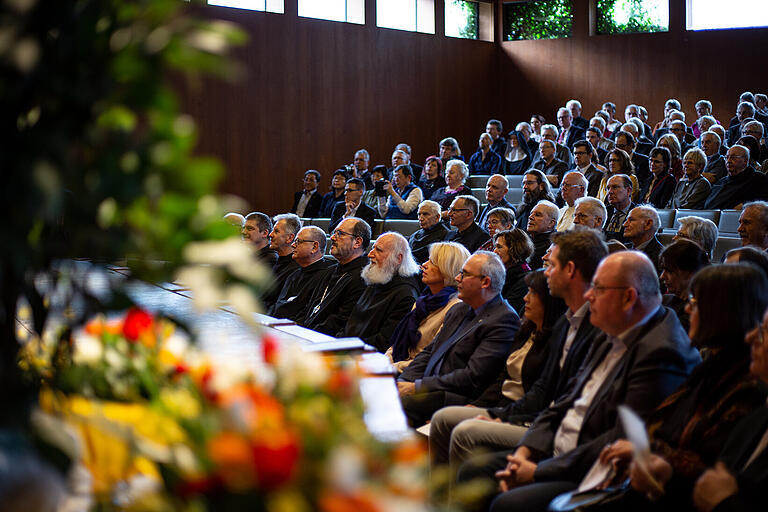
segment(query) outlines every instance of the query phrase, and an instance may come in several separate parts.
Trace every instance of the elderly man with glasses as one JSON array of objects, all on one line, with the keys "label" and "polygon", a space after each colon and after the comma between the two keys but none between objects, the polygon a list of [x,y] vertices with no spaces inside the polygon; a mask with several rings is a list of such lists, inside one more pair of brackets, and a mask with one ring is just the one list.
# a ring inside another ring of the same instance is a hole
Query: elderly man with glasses
[{"label": "elderly man with glasses", "polygon": [[454,199],[449,210],[449,215],[451,226],[455,227],[456,231],[449,232],[445,240],[460,243],[466,247],[471,253],[477,250],[490,239],[489,234],[482,229],[475,221],[479,208],[479,201],[472,196],[460,196]]}]

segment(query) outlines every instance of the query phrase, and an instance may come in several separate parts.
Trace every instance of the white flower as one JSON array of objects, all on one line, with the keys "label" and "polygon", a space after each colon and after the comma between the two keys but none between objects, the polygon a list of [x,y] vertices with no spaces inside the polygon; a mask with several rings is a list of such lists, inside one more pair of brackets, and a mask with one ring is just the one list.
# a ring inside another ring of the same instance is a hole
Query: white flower
[{"label": "white flower", "polygon": [[91,335],[82,333],[75,338],[73,359],[76,364],[91,365],[98,363],[104,355],[104,350],[102,342],[97,338]]}]

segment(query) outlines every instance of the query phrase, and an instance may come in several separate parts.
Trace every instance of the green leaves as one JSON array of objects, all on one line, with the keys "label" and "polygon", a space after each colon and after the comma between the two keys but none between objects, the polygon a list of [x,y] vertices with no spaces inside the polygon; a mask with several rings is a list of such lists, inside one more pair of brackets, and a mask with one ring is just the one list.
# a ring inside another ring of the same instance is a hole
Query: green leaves
[{"label": "green leaves", "polygon": [[549,39],[570,37],[572,32],[572,2],[568,0],[537,0],[528,2],[517,2],[503,5],[504,31],[504,40],[522,40]]}]

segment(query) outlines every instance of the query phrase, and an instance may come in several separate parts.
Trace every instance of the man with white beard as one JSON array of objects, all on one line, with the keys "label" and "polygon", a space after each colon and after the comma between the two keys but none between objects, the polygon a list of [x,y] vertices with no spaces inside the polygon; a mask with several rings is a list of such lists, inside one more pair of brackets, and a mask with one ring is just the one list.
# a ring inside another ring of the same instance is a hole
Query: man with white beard
[{"label": "man with white beard", "polygon": [[400,233],[388,232],[380,235],[368,255],[369,263],[362,271],[361,276],[367,286],[354,307],[345,327],[336,336],[341,337],[359,337],[366,343],[375,347],[383,353],[389,348],[391,335],[399,322],[412,308],[419,294],[418,267],[412,256],[407,240]]}]

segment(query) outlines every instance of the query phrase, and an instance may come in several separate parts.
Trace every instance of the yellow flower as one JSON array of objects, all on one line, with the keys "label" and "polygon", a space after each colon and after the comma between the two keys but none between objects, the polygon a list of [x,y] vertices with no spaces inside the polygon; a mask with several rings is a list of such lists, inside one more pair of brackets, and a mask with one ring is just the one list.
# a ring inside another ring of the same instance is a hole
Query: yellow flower
[{"label": "yellow flower", "polygon": [[159,397],[161,403],[167,408],[170,413],[179,417],[190,419],[194,418],[200,415],[201,411],[201,405],[197,398],[188,390],[183,388],[175,389],[169,388],[165,388],[161,390]]}]

